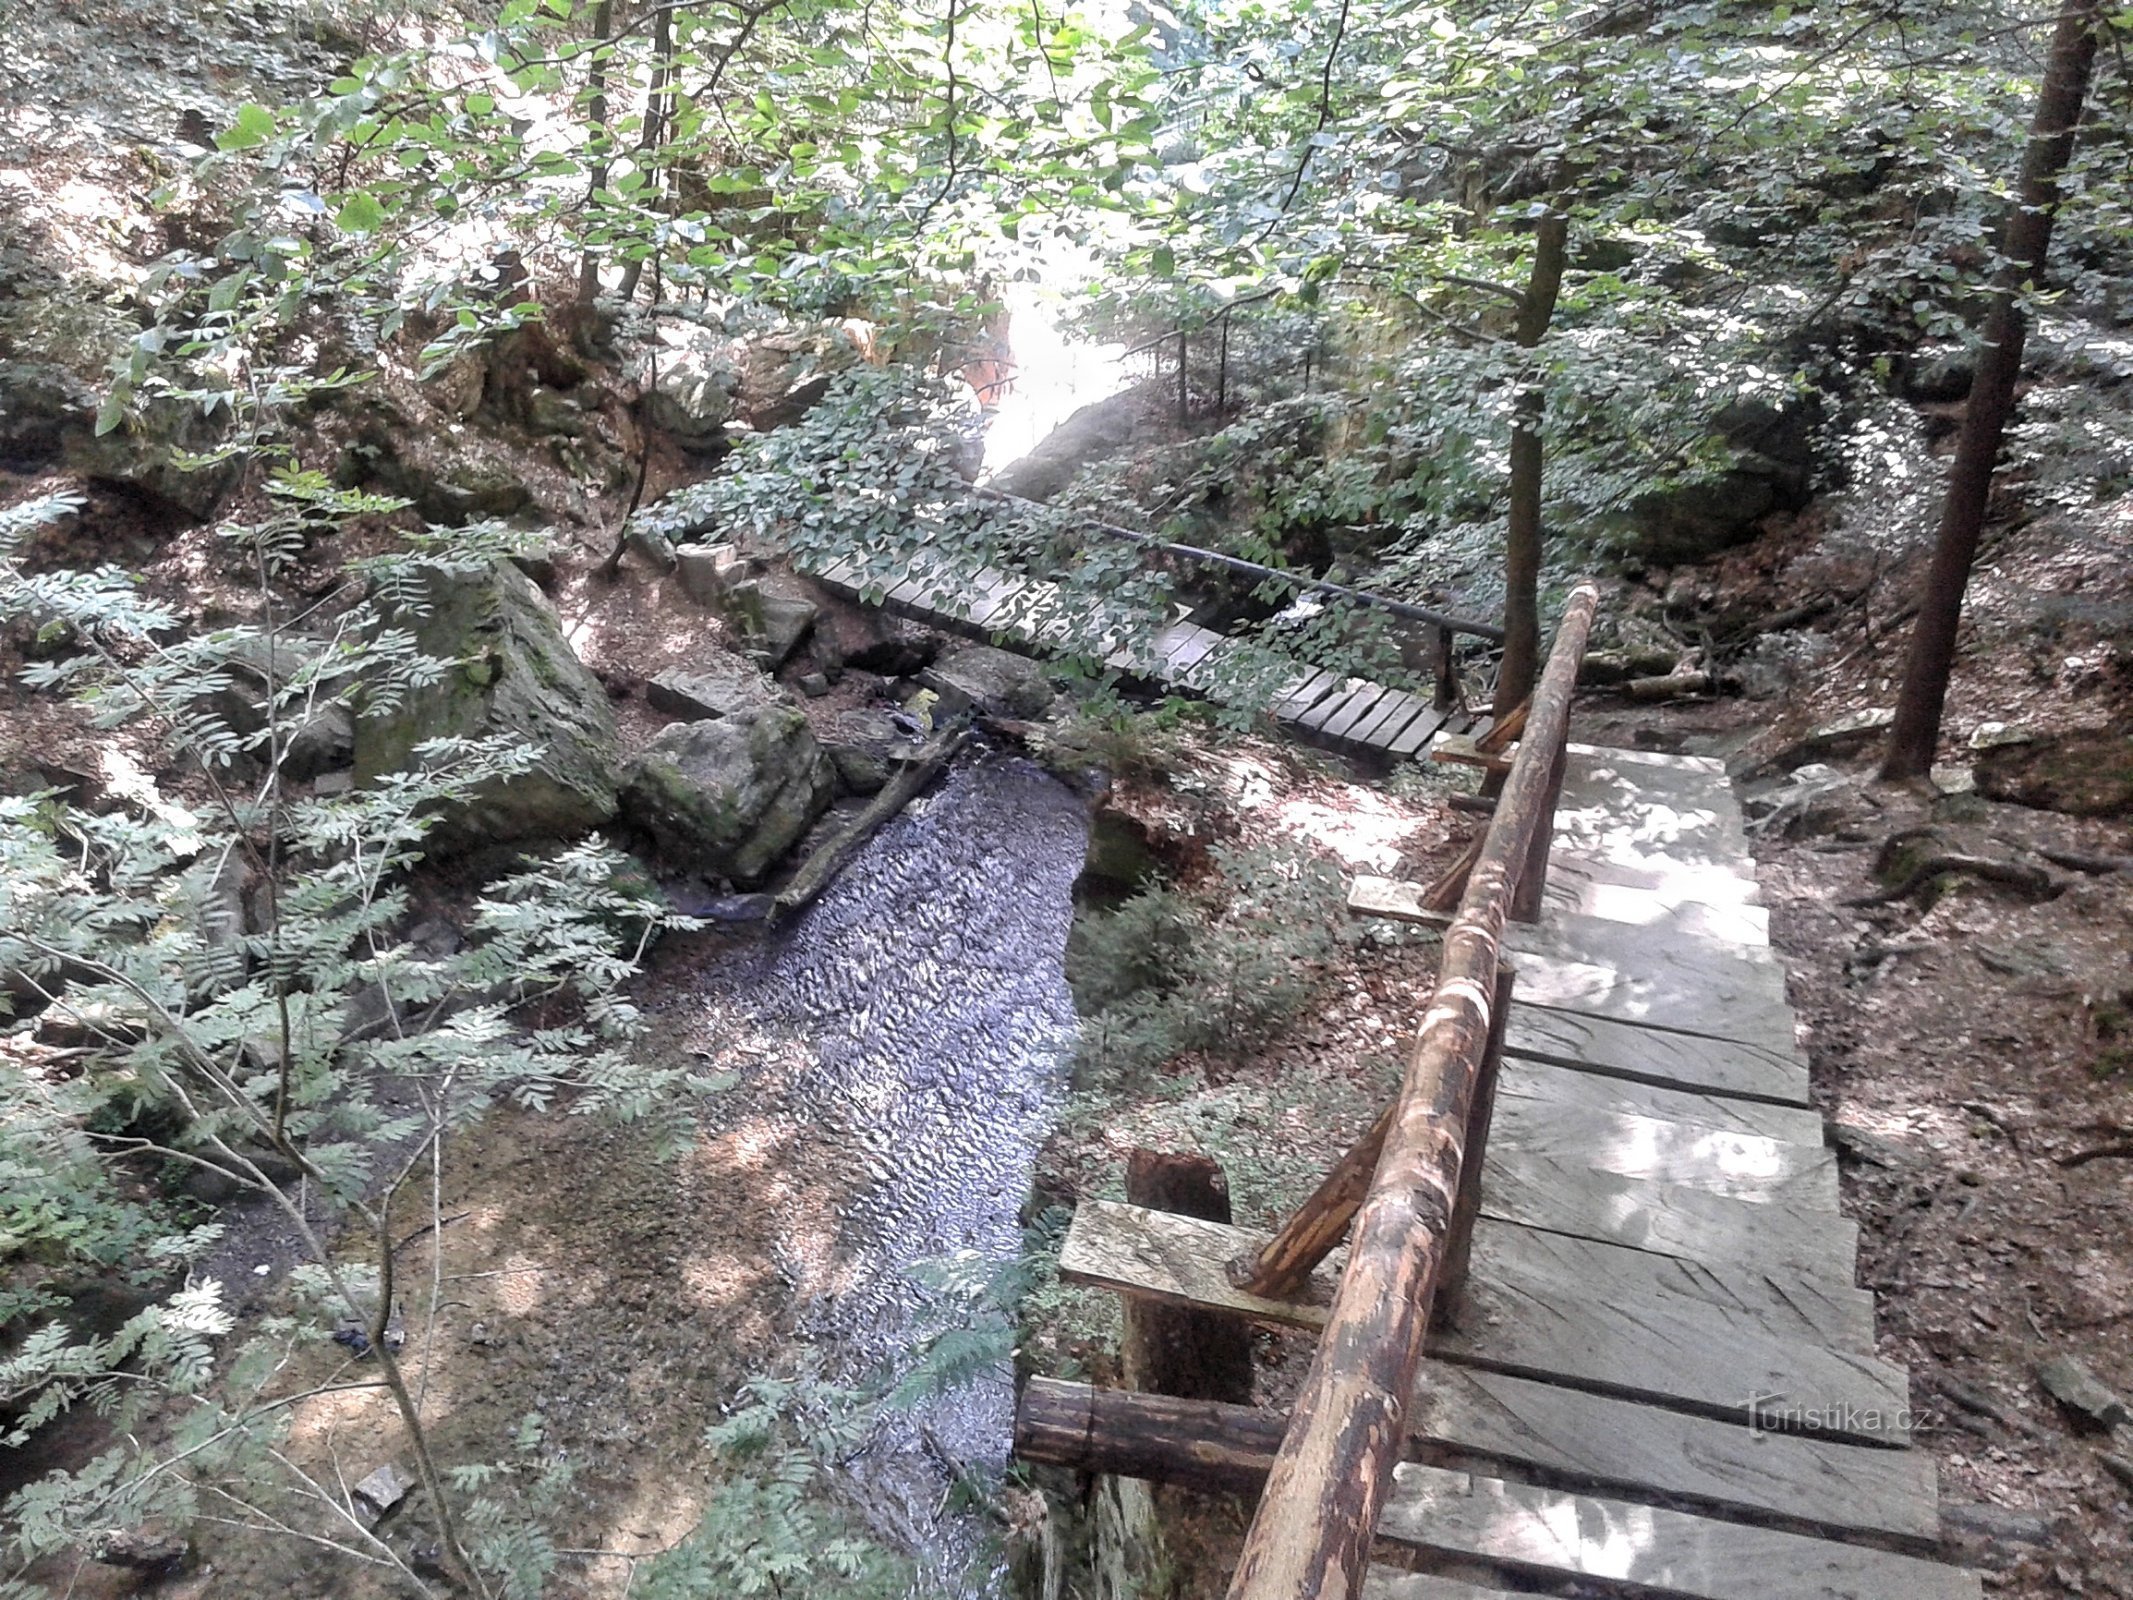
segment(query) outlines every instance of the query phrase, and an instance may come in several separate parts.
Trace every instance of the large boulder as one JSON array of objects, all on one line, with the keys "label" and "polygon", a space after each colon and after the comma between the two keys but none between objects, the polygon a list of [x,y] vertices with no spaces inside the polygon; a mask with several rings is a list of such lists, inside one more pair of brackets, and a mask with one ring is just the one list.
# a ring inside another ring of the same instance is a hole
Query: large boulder
[{"label": "large boulder", "polygon": [[970,711],[1006,718],[1027,719],[1041,717],[1054,700],[1054,691],[1040,663],[992,646],[969,646],[939,660],[919,674],[922,686],[936,693],[941,713],[955,715]]},{"label": "large boulder", "polygon": [[722,445],[724,425],[733,412],[732,397],[739,383],[738,344],[721,332],[677,319],[661,319],[656,328],[656,344],[642,356],[637,376],[644,385],[645,414],[651,426],[670,435],[682,448],[703,453]]},{"label": "large boulder", "polygon": [[747,888],[760,881],[776,861],[801,838],[834,797],[835,770],[798,709],[785,705],[768,705],[740,715],[673,724],[656,736],[635,762],[621,800],[627,817],[648,832],[668,859]]},{"label": "large boulder", "polygon": [[2133,816],[2133,722],[2113,727],[2034,735],[2024,739],[1991,744],[1979,752],[1975,766],[1977,790],[1989,798],[2078,816],[2099,817]]},{"label": "large boulder", "polygon": [[421,652],[453,662],[438,682],[413,693],[395,710],[359,717],[355,735],[356,781],[367,783],[413,764],[415,746],[433,738],[509,734],[541,749],[529,771],[482,786],[447,819],[437,838],[445,845],[567,836],[603,825],[616,813],[620,762],[617,730],[603,686],[572,652],[553,609],[532,581],[508,562],[496,561],[471,572],[432,567],[425,580],[428,614],[393,619],[412,629]]},{"label": "large boulder", "polygon": [[646,686],[646,700],[652,709],[687,721],[745,716],[774,703],[779,698],[776,688],[753,663],[723,651],[686,667],[666,670],[653,677]]}]

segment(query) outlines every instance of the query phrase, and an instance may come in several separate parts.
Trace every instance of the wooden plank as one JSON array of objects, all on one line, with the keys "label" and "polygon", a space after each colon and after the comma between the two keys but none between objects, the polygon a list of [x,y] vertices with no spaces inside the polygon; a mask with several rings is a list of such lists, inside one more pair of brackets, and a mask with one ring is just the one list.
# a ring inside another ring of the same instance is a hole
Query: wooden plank
[{"label": "wooden plank", "polygon": [[[1819,1434],[1871,1442],[1902,1443],[1907,1437],[1907,1386],[1903,1372],[1868,1355],[1775,1337],[1756,1314],[1666,1294],[1624,1293],[1607,1284],[1570,1285],[1548,1277],[1519,1281],[1488,1272],[1479,1249],[1456,1324],[1432,1328],[1428,1354],[1439,1359],[1746,1422],[1757,1416],[1810,1418]],[[1333,1279],[1323,1267],[1299,1301],[1270,1301],[1235,1288],[1227,1276],[1226,1262],[1263,1244],[1266,1234],[1107,1202],[1084,1200],[1078,1208],[1059,1262],[1068,1280],[1182,1304],[1224,1310],[1276,1325],[1322,1328]]]},{"label": "wooden plank", "polygon": [[887,591],[886,601],[890,604],[938,613],[944,608],[940,605],[936,577],[930,572],[923,572],[906,578]]},{"label": "wooden plank", "polygon": [[1325,737],[1345,742],[1354,742],[1354,730],[1367,721],[1375,719],[1381,712],[1385,704],[1396,692],[1374,684],[1352,698],[1349,706],[1328,719],[1320,731]]},{"label": "wooden plank", "polygon": [[1475,1274],[1464,1287],[1456,1320],[1432,1328],[1428,1349],[1436,1358],[1747,1424],[1757,1420],[1853,1442],[1900,1446],[1909,1442],[1909,1393],[1905,1372],[1870,1355],[1776,1337],[1757,1316],[1689,1300],[1655,1296],[1618,1297],[1608,1284],[1568,1287],[1546,1280],[1516,1282]]},{"label": "wooden plank", "polygon": [[1675,969],[1691,980],[1707,975],[1721,983],[1739,983],[1757,987],[1780,999],[1785,997],[1785,974],[1766,945],[1748,946],[1681,930],[1677,918],[1637,927],[1602,918],[1545,909],[1538,924],[1513,924],[1516,948],[1527,953],[1608,966],[1642,974],[1661,968]]},{"label": "wooden plank", "polygon": [[1540,1062],[1525,1057],[1505,1061],[1499,1080],[1498,1095],[1540,1101],[1567,1108],[1653,1118],[1691,1127],[1755,1134],[1810,1147],[1824,1141],[1822,1117],[1811,1110],[1654,1085]]},{"label": "wooden plank", "polygon": [[1417,717],[1386,747],[1389,754],[1396,758],[1405,758],[1420,750],[1442,729],[1449,726],[1455,714],[1449,711],[1439,713],[1433,709],[1427,713]]},{"label": "wooden plank", "polygon": [[1757,1134],[1726,1131],[1578,1105],[1553,1104],[1530,1098],[1507,1098],[1496,1108],[1489,1147],[1504,1156],[1532,1154],[1625,1177],[1655,1180],[1758,1203],[1780,1202],[1836,1212],[1839,1204],[1835,1155],[1823,1146],[1792,1143]]},{"label": "wooden plank", "polygon": [[1319,703],[1323,697],[1339,689],[1346,681],[1331,671],[1321,669],[1310,673],[1299,686],[1284,696],[1273,708],[1273,716],[1279,721],[1293,721]]},{"label": "wooden plank", "polygon": [[[1616,964],[1632,965],[1645,954],[1663,952],[1667,959],[1682,963],[1746,961],[1768,967],[1776,962],[1767,945],[1767,913],[1752,907],[1759,920],[1731,921],[1706,907],[1669,908],[1653,905],[1651,923],[1634,927],[1622,921],[1547,907],[1539,924],[1507,923],[1504,942],[1507,949],[1563,957],[1585,952]],[[1450,923],[1450,913],[1427,910],[1421,904],[1426,884],[1365,874],[1351,880],[1346,904],[1351,912],[1441,927]],[[1752,943],[1700,931],[1706,926],[1728,927],[1758,935]]]},{"label": "wooden plank", "polygon": [[1773,1202],[1750,1202],[1670,1183],[1626,1177],[1523,1152],[1491,1150],[1485,1158],[1481,1211],[1484,1216],[1702,1263],[1735,1263],[1782,1275],[1849,1286],[1856,1270],[1857,1227],[1841,1214]]},{"label": "wooden plank", "polygon": [[1373,700],[1383,691],[1366,680],[1346,678],[1309,710],[1289,720],[1296,726],[1311,732],[1320,731],[1330,720],[1348,710],[1361,697]]},{"label": "wooden plank", "polygon": [[861,585],[861,571],[857,561],[850,557],[842,557],[822,571],[813,575],[817,581],[842,594],[857,595]]},{"label": "wooden plank", "polygon": [[1430,708],[1427,701],[1405,691],[1393,691],[1382,704],[1377,714],[1355,728],[1350,736],[1358,742],[1383,750],[1417,716],[1427,714]]},{"label": "wooden plank", "polygon": [[1190,623],[1178,623],[1165,630],[1156,640],[1155,653],[1161,672],[1174,678],[1182,676],[1206,657],[1222,642],[1223,635]]},{"label": "wooden plank", "polygon": [[1650,891],[1596,883],[1579,884],[1569,894],[1559,894],[1551,877],[1543,920],[1607,921],[1635,927],[1677,932],[1728,944],[1750,953],[1769,950],[1769,911],[1759,904],[1738,900],[1721,903],[1676,897]]},{"label": "wooden plank", "polygon": [[1680,865],[1665,869],[1607,861],[1585,856],[1557,844],[1550,848],[1547,902],[1590,915],[1605,915],[1600,897],[1588,891],[1601,887],[1637,892],[1666,906],[1693,903],[1721,906],[1761,904],[1761,888],[1752,877],[1721,867]]},{"label": "wooden plank", "polygon": [[1602,762],[1659,773],[1695,774],[1727,782],[1726,764],[1717,758],[1596,745],[1573,740],[1566,743],[1566,755],[1575,761]]},{"label": "wooden plank", "polygon": [[1689,974],[1663,969],[1634,973],[1593,962],[1572,961],[1522,952],[1513,957],[1521,1000],[1528,1005],[1638,1025],[1644,1028],[1752,1044],[1766,1049],[1789,1050],[1795,1047],[1795,1016],[1781,993],[1773,993],[1773,970],[1737,962],[1739,971],[1729,974],[1707,971]]},{"label": "wooden plank", "polygon": [[1486,1263],[1485,1275],[1520,1281],[1552,1280],[1573,1288],[1605,1283],[1623,1297],[1654,1296],[1687,1298],[1754,1315],[1777,1336],[1868,1354],[1876,1351],[1873,1294],[1841,1280],[1730,1262],[1705,1263],[1484,1217],[1475,1226],[1474,1260]]},{"label": "wooden plank", "polygon": [[1415,1463],[1401,1464],[1377,1527],[1378,1537],[1442,1556],[1483,1560],[1516,1572],[1559,1581],[1566,1577],[1628,1586],[1640,1595],[1671,1600],[1981,1600],[1979,1576],[1922,1558],[1622,1501],[1575,1494]]},{"label": "wooden plank", "polygon": [[1434,763],[1468,765],[1494,773],[1507,772],[1516,754],[1516,744],[1501,752],[1487,752],[1480,749],[1477,736],[1469,734],[1445,733],[1432,742],[1427,757]]},{"label": "wooden plank", "polygon": [[1665,1494],[1723,1513],[1758,1515],[1847,1532],[1878,1532],[1927,1541],[1939,1535],[1936,1472],[1932,1456],[1920,1451],[1894,1451],[1754,1430],[1510,1376],[1430,1362],[1419,1377],[1408,1426],[1415,1439],[1508,1465],[1540,1469],[1583,1487],[1634,1495]]},{"label": "wooden plank", "polygon": [[1508,1017],[1505,1048],[1508,1055],[1662,1086],[1721,1096],[1758,1099],[1791,1106],[1811,1106],[1808,1066],[1796,1048],[1707,1038],[1551,1008],[1531,1007],[1514,1002]]}]

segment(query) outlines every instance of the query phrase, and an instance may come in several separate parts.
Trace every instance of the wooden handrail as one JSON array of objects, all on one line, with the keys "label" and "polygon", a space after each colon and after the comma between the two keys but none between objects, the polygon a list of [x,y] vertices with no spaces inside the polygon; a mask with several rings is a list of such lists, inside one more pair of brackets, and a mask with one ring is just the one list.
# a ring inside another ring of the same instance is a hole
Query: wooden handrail
[{"label": "wooden handrail", "polygon": [[1521,744],[1457,915],[1444,937],[1439,980],[1405,1077],[1372,1183],[1350,1231],[1348,1262],[1245,1542],[1228,1600],[1309,1600],[1359,1594],[1375,1528],[1402,1447],[1405,1406],[1418,1366],[1456,1202],[1472,1102],[1493,1016],[1502,929],[1551,819],[1560,753],[1567,741],[1572,694],[1599,596],[1594,585],[1581,583],[1565,609]]}]

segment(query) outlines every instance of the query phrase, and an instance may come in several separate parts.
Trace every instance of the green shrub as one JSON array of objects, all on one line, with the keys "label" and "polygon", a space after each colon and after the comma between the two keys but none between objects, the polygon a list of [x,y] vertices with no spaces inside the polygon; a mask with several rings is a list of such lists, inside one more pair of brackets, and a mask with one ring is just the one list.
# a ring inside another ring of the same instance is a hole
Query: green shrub
[{"label": "green shrub", "polygon": [[1331,864],[1294,845],[1217,848],[1215,876],[1186,891],[1161,885],[1141,891],[1115,909],[1084,914],[1070,936],[1066,970],[1084,1020],[1076,1075],[1080,1087],[1147,1087],[1150,1073],[1175,1057],[1192,1051],[1233,1058],[1248,1054],[1300,1012],[1313,996],[1344,934],[1341,875]]}]

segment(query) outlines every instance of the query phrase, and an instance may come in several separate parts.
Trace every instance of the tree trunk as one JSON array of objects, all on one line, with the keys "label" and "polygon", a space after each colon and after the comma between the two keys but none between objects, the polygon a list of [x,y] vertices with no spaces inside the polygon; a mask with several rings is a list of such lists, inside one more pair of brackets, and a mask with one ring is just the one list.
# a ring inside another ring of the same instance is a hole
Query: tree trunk
[{"label": "tree trunk", "polygon": [[[608,146],[609,142],[608,63],[606,48],[612,34],[613,0],[601,0],[594,13],[592,38],[594,46],[589,72],[588,118],[593,156],[589,166],[588,208],[598,193],[606,187],[609,175]],[[582,252],[577,300],[581,308],[590,309],[599,290],[598,253],[588,245]]]},{"label": "tree trunk", "polygon": [[[1251,1329],[1244,1322],[1223,1313],[1174,1307],[1134,1298],[1126,1303],[1122,1363],[1124,1380],[1131,1389],[1186,1398],[1241,1403],[1250,1399],[1252,1379]],[[1129,1156],[1126,1183],[1128,1201],[1148,1208],[1225,1224],[1232,1220],[1227,1182],[1218,1164],[1204,1155],[1135,1150]]]},{"label": "tree trunk", "polygon": [[2060,13],[2021,170],[2018,199],[2003,223],[1999,271],[1944,501],[1934,556],[1924,584],[1881,775],[1892,780],[1924,776],[1935,755],[1965,590],[1986,515],[1993,470],[2012,406],[2027,328],[2020,293],[2042,271],[2059,197],[2059,180],[2071,153],[2102,29],[2102,0],[2067,0]]},{"label": "tree trunk", "polygon": [[[1515,402],[1510,449],[1510,475],[1505,574],[1505,643],[1492,707],[1494,715],[1503,715],[1531,695],[1539,658],[1538,582],[1542,556],[1543,389],[1531,376],[1521,383]],[[1568,219],[1552,211],[1538,221],[1531,279],[1522,300],[1516,330],[1516,343],[1525,350],[1537,349],[1552,319],[1565,267]]]}]

